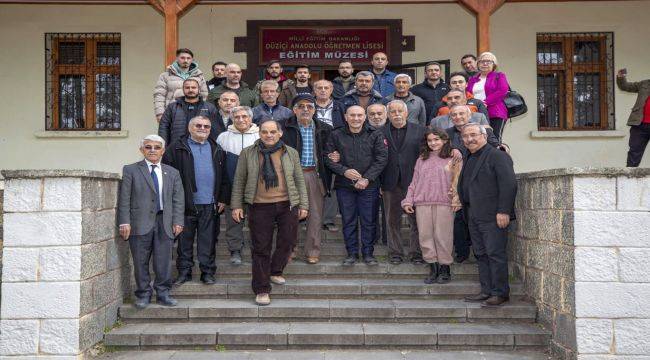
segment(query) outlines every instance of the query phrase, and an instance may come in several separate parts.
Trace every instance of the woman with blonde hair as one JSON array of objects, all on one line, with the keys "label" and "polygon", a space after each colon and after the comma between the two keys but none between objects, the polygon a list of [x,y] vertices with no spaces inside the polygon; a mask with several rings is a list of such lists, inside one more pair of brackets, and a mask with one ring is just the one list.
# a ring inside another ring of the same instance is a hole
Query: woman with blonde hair
[{"label": "woman with blonde hair", "polygon": [[471,92],[475,98],[483,101],[487,107],[488,111],[490,126],[501,143],[503,130],[508,117],[508,112],[504,100],[509,90],[509,86],[506,75],[502,72],[497,71],[498,63],[496,56],[490,52],[485,52],[479,55],[477,63],[479,72],[468,80],[467,91]]}]

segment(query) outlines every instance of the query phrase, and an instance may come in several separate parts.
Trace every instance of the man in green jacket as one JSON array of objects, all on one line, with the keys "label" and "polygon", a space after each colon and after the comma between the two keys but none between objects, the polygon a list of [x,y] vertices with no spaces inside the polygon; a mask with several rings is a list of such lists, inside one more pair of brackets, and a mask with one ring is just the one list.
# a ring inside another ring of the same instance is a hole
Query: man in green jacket
[{"label": "man in green jacket", "polygon": [[248,106],[252,108],[258,105],[258,96],[253,90],[249,89],[248,84],[242,81],[241,82],[242,72],[241,68],[238,64],[232,63],[226,66],[226,80],[220,85],[209,91],[208,97],[208,101],[214,103],[217,108],[219,107],[218,100],[223,93],[227,91],[231,91],[238,94],[240,106]]},{"label": "man in green jacket", "polygon": [[[281,141],[282,132],[279,124],[274,119],[262,122],[259,133],[260,139],[240,153],[236,169],[231,199],[232,219],[239,223],[244,219],[244,205],[246,205],[249,217],[248,221],[251,237],[252,269],[252,287],[256,297],[255,301],[259,305],[270,305],[271,282],[282,286],[286,281],[282,273],[297,242],[298,222],[308,216],[309,203],[305,182],[298,152]],[[277,223],[277,237],[275,249],[272,255],[274,227]]]},{"label": "man in green jacket", "polygon": [[626,77],[627,73],[626,69],[618,70],[617,79],[617,84],[620,89],[624,91],[638,93],[636,101],[633,107],[627,123],[630,128],[629,149],[627,157],[627,167],[638,167],[642,159],[646,147],[650,139],[650,79],[644,80],[637,82],[628,82]]}]

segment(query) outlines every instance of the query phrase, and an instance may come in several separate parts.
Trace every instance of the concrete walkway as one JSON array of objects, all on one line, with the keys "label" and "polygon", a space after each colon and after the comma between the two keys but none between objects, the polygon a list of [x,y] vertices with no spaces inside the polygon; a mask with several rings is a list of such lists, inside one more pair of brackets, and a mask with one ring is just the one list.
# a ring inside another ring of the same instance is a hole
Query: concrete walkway
[{"label": "concrete walkway", "polygon": [[455,351],[451,352],[443,351],[355,351],[334,350],[324,351],[278,351],[269,350],[265,351],[135,351],[107,353],[92,359],[101,360],[221,360],[365,360],[369,359],[376,360],[547,360],[552,358],[542,352],[495,352],[473,351]]}]

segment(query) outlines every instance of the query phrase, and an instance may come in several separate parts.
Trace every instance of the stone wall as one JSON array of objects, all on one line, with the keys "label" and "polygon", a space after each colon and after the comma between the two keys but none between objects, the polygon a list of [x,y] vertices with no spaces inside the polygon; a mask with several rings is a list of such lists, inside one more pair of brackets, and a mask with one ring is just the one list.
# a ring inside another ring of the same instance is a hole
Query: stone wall
[{"label": "stone wall", "polygon": [[516,205],[518,218],[516,231],[512,231],[509,252],[512,275],[523,281],[527,295],[538,303],[538,321],[552,331],[551,353],[559,359],[621,359],[650,353],[650,270],[650,169],[594,169],[584,168],[541,171],[519,175],[519,191]]},{"label": "stone wall", "polygon": [[538,307],[538,321],[553,332],[550,345],[551,354],[560,359],[575,359],[576,340],[575,336],[574,279],[573,216],[573,188],[571,176],[548,176],[545,172],[518,175],[518,194],[516,202],[516,230],[510,231],[509,252],[511,274],[523,281],[526,294],[535,301]]},{"label": "stone wall", "polygon": [[103,338],[104,329],[113,325],[117,319],[117,310],[130,288],[131,269],[127,243],[116,238],[115,215],[119,178],[116,174],[80,171],[4,171],[5,183],[4,220],[4,259],[2,275],[2,300],[0,306],[0,357],[10,355],[28,358],[54,355],[75,356],[83,353]]}]

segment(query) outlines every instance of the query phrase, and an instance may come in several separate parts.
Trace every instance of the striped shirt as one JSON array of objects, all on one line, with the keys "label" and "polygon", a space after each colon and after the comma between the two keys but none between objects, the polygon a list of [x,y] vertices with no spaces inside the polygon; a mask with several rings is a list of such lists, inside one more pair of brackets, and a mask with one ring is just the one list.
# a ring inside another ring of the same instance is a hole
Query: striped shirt
[{"label": "striped shirt", "polygon": [[308,126],[306,127],[299,123],[299,127],[302,139],[301,159],[300,161],[302,167],[312,167],[316,166],[314,154],[314,131],[315,127],[313,122]]}]

